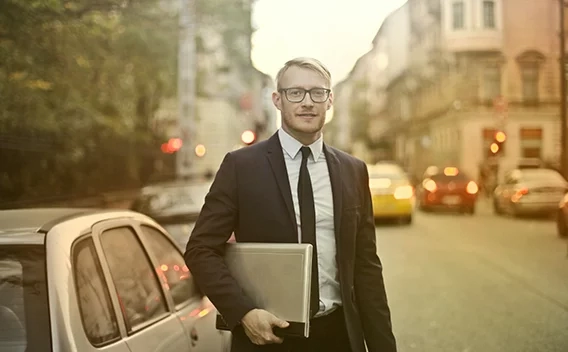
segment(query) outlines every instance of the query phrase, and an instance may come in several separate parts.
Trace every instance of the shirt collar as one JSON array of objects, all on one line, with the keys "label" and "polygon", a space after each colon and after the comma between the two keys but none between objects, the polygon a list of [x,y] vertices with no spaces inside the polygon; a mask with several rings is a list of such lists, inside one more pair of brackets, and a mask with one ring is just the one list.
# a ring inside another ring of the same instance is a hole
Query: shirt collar
[{"label": "shirt collar", "polygon": [[[279,128],[278,132],[278,136],[282,147],[286,153],[291,157],[289,158],[295,159],[296,155],[299,153],[300,149],[304,145],[293,137],[288,133],[281,128]],[[322,153],[323,149],[323,134],[316,141],[308,146],[310,148],[314,161],[319,161],[318,160]]]}]

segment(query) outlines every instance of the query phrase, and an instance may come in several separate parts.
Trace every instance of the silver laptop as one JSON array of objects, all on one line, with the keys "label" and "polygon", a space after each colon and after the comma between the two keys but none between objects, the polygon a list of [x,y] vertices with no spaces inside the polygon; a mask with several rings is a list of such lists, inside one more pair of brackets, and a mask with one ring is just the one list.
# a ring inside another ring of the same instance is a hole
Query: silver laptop
[{"label": "silver laptop", "polygon": [[[246,294],[258,307],[266,310],[280,318],[289,322],[289,327],[284,329],[273,329],[278,336],[309,336],[311,271],[313,249],[311,244],[251,243],[228,243],[226,249],[225,260],[232,275]],[[221,316],[217,316],[217,328],[221,330],[229,330]]]}]

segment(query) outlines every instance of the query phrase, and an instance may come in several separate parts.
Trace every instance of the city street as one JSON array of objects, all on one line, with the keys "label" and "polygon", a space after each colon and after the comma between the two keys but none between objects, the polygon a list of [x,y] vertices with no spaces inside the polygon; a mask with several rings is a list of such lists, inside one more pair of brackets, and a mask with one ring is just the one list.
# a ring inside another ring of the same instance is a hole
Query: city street
[{"label": "city street", "polygon": [[[566,255],[566,242],[556,236],[554,221],[547,219],[517,219],[494,216],[489,208],[480,205],[475,216],[446,213],[417,213],[412,226],[378,225],[377,230],[379,253],[383,261],[388,294],[393,315],[393,323],[400,351],[445,352],[568,352],[568,259]],[[168,226],[167,228],[182,243],[193,226]]]},{"label": "city street", "polygon": [[549,220],[515,219],[494,216],[489,209],[480,209],[475,216],[447,214],[417,214],[415,223],[410,227],[381,226],[377,228],[379,252],[385,266],[385,278],[393,316],[393,323],[401,351],[488,352],[539,352],[568,351],[568,262],[565,242],[556,236],[554,222]]}]

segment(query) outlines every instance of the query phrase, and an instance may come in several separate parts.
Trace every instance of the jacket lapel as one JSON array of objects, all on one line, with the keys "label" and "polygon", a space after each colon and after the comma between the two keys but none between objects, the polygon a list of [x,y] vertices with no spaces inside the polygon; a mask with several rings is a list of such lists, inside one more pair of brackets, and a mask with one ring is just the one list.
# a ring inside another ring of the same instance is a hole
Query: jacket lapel
[{"label": "jacket lapel", "polygon": [[298,235],[296,218],[294,210],[291,190],[289,180],[281,144],[276,132],[268,141],[268,147],[267,156],[279,189],[285,203],[288,211],[288,215],[294,226],[297,242],[297,235]]},{"label": "jacket lapel", "polygon": [[332,191],[334,215],[334,229],[336,241],[339,242],[339,236],[341,227],[343,186],[339,160],[335,154],[335,152],[324,143],[324,151],[329,172],[330,180]]}]

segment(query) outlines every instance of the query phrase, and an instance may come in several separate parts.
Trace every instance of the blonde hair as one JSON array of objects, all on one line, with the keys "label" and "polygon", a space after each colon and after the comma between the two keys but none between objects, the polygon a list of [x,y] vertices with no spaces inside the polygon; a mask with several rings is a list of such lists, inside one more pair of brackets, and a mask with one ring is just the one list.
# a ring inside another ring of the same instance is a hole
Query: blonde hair
[{"label": "blonde hair", "polygon": [[331,75],[328,69],[318,60],[313,58],[305,57],[299,57],[288,61],[285,64],[278,72],[276,78],[276,83],[277,89],[281,89],[280,82],[282,78],[285,73],[289,68],[294,66],[309,69],[318,73],[326,80],[331,88]]}]

